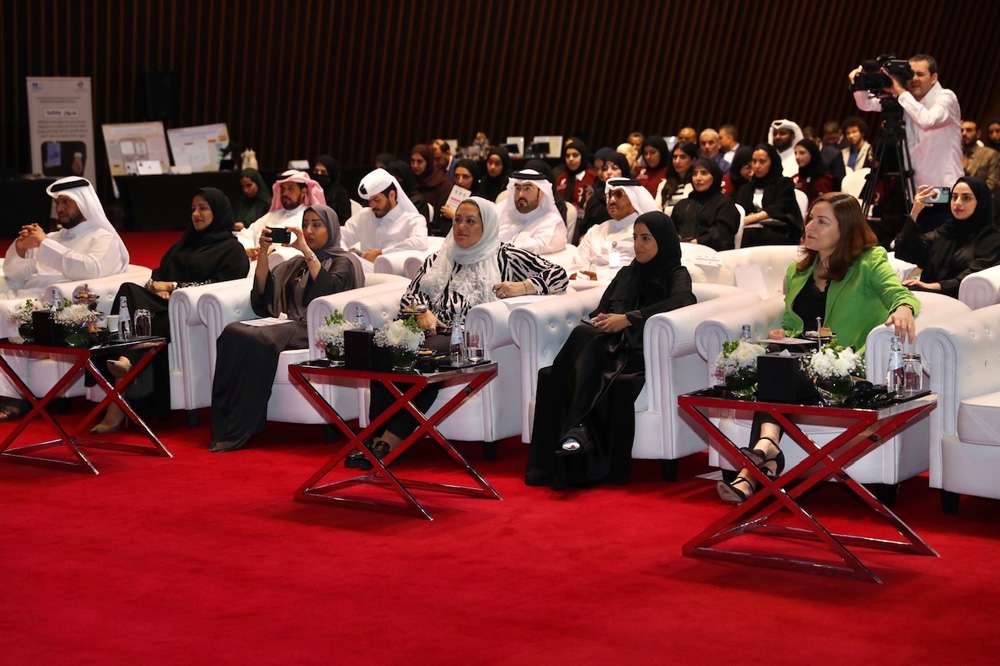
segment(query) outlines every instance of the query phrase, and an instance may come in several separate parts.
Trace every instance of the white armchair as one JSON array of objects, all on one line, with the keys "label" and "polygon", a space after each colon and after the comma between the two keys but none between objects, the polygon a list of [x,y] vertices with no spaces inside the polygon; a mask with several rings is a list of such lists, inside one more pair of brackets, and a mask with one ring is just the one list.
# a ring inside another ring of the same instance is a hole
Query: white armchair
[{"label": "white armchair", "polygon": [[[511,314],[526,306],[525,300],[537,304],[556,300],[559,296],[536,296],[482,304],[471,308],[465,322],[466,329],[481,334],[486,359],[498,363],[498,376],[477,394],[469,399],[438,426],[444,437],[459,441],[482,441],[486,459],[495,459],[499,440],[518,434],[520,430],[519,404],[516,398],[521,385],[521,367],[518,361],[518,351],[510,335],[509,320]],[[352,312],[359,307],[373,327],[378,328],[397,316],[403,289],[364,296],[348,303],[348,311]],[[367,424],[368,390],[363,387],[359,392],[360,424]],[[441,391],[432,410],[453,396],[459,388],[448,388]]]},{"label": "white armchair", "polygon": [[1000,305],[991,305],[938,323],[923,330],[918,338],[917,351],[922,355],[925,371],[929,372],[929,388],[938,394],[937,407],[929,413],[930,458],[929,463],[929,486],[941,490],[942,507],[946,513],[958,512],[960,493],[1000,500],[1000,435],[1000,355],[996,352],[1000,333]]},{"label": "white armchair", "polygon": [[[875,489],[881,498],[889,504],[894,500],[897,483],[928,470],[928,416],[924,415],[915,421],[904,431],[878,449],[861,458],[846,469],[860,483],[878,484]],[[775,296],[751,307],[726,311],[704,321],[697,329],[696,342],[699,354],[710,365],[721,351],[723,342],[738,338],[743,324],[750,324],[755,335],[765,335],[768,330],[780,328],[784,298]],[[914,292],[921,302],[921,311],[916,321],[918,340],[924,329],[941,321],[946,321],[969,311],[965,305],[954,299],[938,294]],[[887,367],[891,330],[880,324],[868,334],[866,342],[866,375],[878,384]],[[720,428],[735,442],[749,441],[750,421],[738,415],[736,419],[727,417],[717,421]],[[821,444],[827,442],[840,430],[831,426],[807,425],[802,430]],[[783,448],[789,465],[794,465],[805,457],[798,446],[786,438]],[[709,458],[710,463],[728,469],[728,464],[712,449]]]},{"label": "white armchair", "polygon": [[[241,280],[202,294],[197,305],[198,314],[206,328],[208,340],[207,378],[200,374],[207,386],[209,406],[211,402],[211,384],[214,379],[216,359],[216,342],[227,325],[234,322],[257,318],[250,304],[250,281]],[[301,423],[324,423],[322,417],[302,396],[291,382],[287,370],[289,365],[320,357],[321,352],[312,344],[308,349],[282,351],[268,406],[268,420]],[[405,279],[398,276],[367,274],[365,287],[316,299],[310,303],[307,314],[308,339],[314,340],[316,329],[323,324],[323,318],[335,308],[344,312],[348,302],[360,294],[375,292],[385,289],[396,289],[407,284]],[[357,402],[355,391],[324,383],[319,390],[346,420],[357,417]]]},{"label": "white armchair", "polygon": [[958,299],[973,309],[978,309],[1000,303],[1000,266],[996,266],[971,274],[964,278],[960,284]]},{"label": "white armchair", "polygon": [[428,250],[404,250],[381,255],[373,262],[375,273],[381,273],[397,275],[412,279],[418,271],[427,257],[439,251],[444,241],[444,237],[428,236]]},{"label": "white armchair", "polygon": [[[707,440],[678,409],[676,398],[679,394],[705,387],[706,363],[696,352],[693,333],[704,317],[760,300],[758,296],[745,290],[726,285],[696,284],[693,289],[699,303],[670,312],[653,316],[644,327],[646,384],[635,403],[635,437],[632,452],[633,458],[661,459],[665,479],[675,479],[677,459],[707,448]],[[520,351],[521,377],[521,430],[523,443],[530,442],[539,369],[550,365],[580,318],[597,308],[603,290],[592,289],[519,308],[510,314],[511,334]]]}]

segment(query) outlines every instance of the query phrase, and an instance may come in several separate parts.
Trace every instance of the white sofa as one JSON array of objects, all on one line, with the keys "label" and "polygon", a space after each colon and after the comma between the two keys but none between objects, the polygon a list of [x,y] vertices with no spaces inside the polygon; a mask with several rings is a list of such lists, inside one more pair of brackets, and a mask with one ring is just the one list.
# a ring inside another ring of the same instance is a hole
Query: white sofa
[{"label": "white sofa", "polygon": [[966,304],[972,309],[979,309],[1000,303],[1000,266],[995,266],[971,274],[964,278],[960,284],[959,291],[959,300]]},{"label": "white sofa", "polygon": [[960,493],[1000,500],[1000,352],[1000,305],[991,305],[935,324],[924,329],[918,338],[917,347],[929,376],[929,388],[937,393],[939,403],[929,414],[930,463],[929,468],[929,485],[942,491],[942,508],[949,513],[957,512]]},{"label": "white sofa", "polygon": [[[665,478],[674,480],[677,459],[707,448],[707,440],[704,434],[692,426],[687,416],[682,414],[677,405],[677,395],[705,387],[705,362],[697,355],[694,343],[694,331],[703,318],[760,300],[757,295],[737,287],[701,283],[693,285],[698,304],[654,316],[645,325],[643,338],[647,383],[635,402],[635,436],[632,452],[633,458],[661,459]],[[530,442],[539,369],[549,366],[580,319],[598,306],[603,290],[593,289],[562,296],[516,309],[510,315],[511,336],[520,349],[521,381],[521,433],[523,442]]]},{"label": "white sofa", "polygon": [[412,279],[418,271],[427,257],[439,251],[444,241],[444,237],[428,236],[428,250],[406,250],[380,255],[373,263],[375,273],[391,274]]},{"label": "white sofa", "polygon": [[[878,449],[861,458],[846,469],[860,483],[879,484],[875,489],[882,500],[892,503],[898,483],[926,471],[928,467],[928,419],[926,414],[909,425],[907,429]],[[738,338],[743,324],[751,324],[754,336],[762,336],[772,329],[780,328],[784,298],[777,296],[750,307],[731,310],[707,319],[699,325],[696,334],[698,353],[710,365],[721,351],[723,342]],[[914,292],[921,302],[921,311],[916,321],[918,338],[927,327],[969,312],[968,307],[956,300],[939,294]],[[866,374],[876,383],[881,383],[887,366],[891,329],[880,325],[870,331],[866,341]],[[750,421],[743,416],[715,420],[721,430],[735,442],[746,442],[749,438]],[[830,426],[808,425],[802,430],[818,442],[828,442],[840,429]],[[789,467],[802,460],[804,455],[800,448],[786,437],[783,447]],[[713,449],[710,453],[710,463],[728,469],[728,465]],[[706,376],[704,381],[712,381],[712,376]]]},{"label": "white sofa", "polygon": [[[209,405],[217,355],[216,343],[224,328],[230,323],[258,318],[250,305],[250,282],[237,281],[222,288],[218,288],[202,295],[197,306],[199,317],[205,325],[209,342],[207,367],[200,377],[208,385]],[[281,353],[279,363],[267,409],[267,420],[299,423],[324,423],[322,417],[291,382],[287,369],[289,365],[320,357],[324,353],[313,344],[308,349],[288,350]],[[348,314],[347,303],[360,294],[376,292],[385,289],[396,289],[409,283],[398,275],[366,275],[366,287],[315,299],[311,302],[307,311],[307,323],[309,339],[314,341],[316,329],[324,323],[324,317],[335,309]],[[357,391],[323,383],[319,390],[345,419],[357,418]]]}]

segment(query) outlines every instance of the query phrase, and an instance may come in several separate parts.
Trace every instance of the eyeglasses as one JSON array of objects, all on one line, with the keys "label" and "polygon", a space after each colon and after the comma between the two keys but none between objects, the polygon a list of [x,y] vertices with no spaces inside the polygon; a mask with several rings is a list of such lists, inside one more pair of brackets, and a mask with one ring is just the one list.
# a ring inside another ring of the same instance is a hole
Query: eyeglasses
[{"label": "eyeglasses", "polygon": [[626,192],[622,189],[615,189],[608,192],[608,198],[618,199],[620,200],[626,198]]}]

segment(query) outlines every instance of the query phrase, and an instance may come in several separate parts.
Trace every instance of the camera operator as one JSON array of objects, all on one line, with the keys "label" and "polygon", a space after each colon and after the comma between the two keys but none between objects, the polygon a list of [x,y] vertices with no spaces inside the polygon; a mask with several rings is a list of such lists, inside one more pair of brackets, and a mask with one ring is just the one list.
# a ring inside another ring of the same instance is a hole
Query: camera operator
[{"label": "camera operator", "polygon": [[[904,83],[897,69],[882,67],[882,71],[892,84],[885,88],[885,94],[896,97],[906,116],[906,138],[914,171],[914,185],[947,186],[963,176],[961,140],[961,112],[956,95],[950,90],[943,88],[938,81],[938,65],[934,58],[926,54],[914,55],[907,61],[914,75]],[[946,201],[927,209],[921,217],[920,226],[927,232],[948,219],[949,205]],[[882,99],[863,90],[855,90],[854,95],[858,108],[864,111],[882,112]],[[848,74],[852,85],[864,67],[859,67]]]}]

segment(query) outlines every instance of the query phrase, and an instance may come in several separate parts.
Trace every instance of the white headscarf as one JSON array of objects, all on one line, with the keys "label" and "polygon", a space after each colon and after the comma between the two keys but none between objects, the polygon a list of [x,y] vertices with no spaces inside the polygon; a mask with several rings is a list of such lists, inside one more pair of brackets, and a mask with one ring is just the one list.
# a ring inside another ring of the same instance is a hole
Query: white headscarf
[{"label": "white headscarf", "polygon": [[646,188],[637,181],[623,177],[614,177],[606,180],[605,192],[612,189],[621,188],[629,199],[636,213],[640,215],[644,213],[660,210],[653,197]]},{"label": "white headscarf", "polygon": [[[500,205],[498,214],[508,219],[518,221],[523,223],[538,218],[543,214],[551,212],[559,216],[559,212],[554,199],[552,185],[545,176],[532,169],[528,169],[513,172],[510,177],[507,188],[508,196]],[[514,190],[515,186],[522,183],[530,183],[538,187],[542,191],[542,196],[537,208],[526,214],[518,212],[515,205],[516,196]]]},{"label": "white headscarf", "polygon": [[[461,294],[469,307],[496,300],[492,287],[503,280],[499,269],[498,254],[500,246],[499,235],[499,218],[495,204],[481,197],[471,197],[462,202],[474,204],[478,207],[483,228],[483,235],[472,247],[464,248],[457,246],[450,231],[429,269],[421,280],[420,289],[437,304],[450,280],[450,290]],[[462,266],[456,275],[451,275],[456,264]]]},{"label": "white headscarf", "polygon": [[112,234],[117,242],[120,253],[120,261],[114,273],[124,272],[127,268],[130,258],[129,252],[119,235],[106,216],[102,205],[91,183],[83,178],[72,176],[57,180],[46,188],[46,192],[52,199],[56,199],[60,196],[66,196],[76,203],[84,220],[88,221]]},{"label": "white headscarf", "polygon": [[395,186],[397,205],[402,211],[417,214],[419,212],[398,182],[389,172],[382,168],[378,168],[369,173],[361,180],[358,190],[359,195],[367,201],[373,195],[382,193],[391,186]]}]

